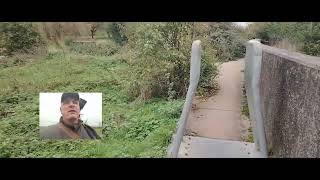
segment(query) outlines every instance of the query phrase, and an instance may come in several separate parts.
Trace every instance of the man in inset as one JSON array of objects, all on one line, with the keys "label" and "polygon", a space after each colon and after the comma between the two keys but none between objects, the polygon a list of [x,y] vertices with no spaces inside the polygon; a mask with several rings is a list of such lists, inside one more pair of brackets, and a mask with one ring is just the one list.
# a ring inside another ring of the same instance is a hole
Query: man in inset
[{"label": "man in inset", "polygon": [[63,93],[61,97],[61,104],[60,111],[62,115],[60,118],[60,122],[56,124],[40,129],[40,134],[41,138],[50,139],[100,139],[99,135],[96,132],[93,128],[83,122],[80,118],[80,112],[83,108],[86,103],[85,99],[80,98],[78,93]]}]

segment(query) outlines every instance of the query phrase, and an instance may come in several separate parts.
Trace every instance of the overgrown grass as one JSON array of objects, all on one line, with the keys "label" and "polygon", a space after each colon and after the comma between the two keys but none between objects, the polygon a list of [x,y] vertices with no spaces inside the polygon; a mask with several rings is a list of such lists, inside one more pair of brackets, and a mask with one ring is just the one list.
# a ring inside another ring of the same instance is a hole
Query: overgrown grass
[{"label": "overgrown grass", "polygon": [[[176,124],[178,118],[182,108],[183,100],[175,100],[169,101],[162,99],[152,99],[144,103],[132,103],[126,93],[125,87],[128,82],[126,78],[125,74],[130,66],[124,62],[114,58],[117,56],[92,56],[72,54],[68,54],[64,55],[58,51],[49,53],[47,57],[32,64],[26,64],[22,66],[16,66],[4,68],[0,70],[0,143],[0,157],[164,157]],[[38,97],[40,92],[67,92],[75,91],[80,92],[103,92],[103,117],[102,140],[93,141],[83,140],[67,141],[69,140],[40,140],[39,135],[39,101]]]},{"label": "overgrown grass", "polygon": [[108,56],[115,54],[119,49],[120,48],[118,45],[111,41],[101,40],[97,41],[93,41],[90,43],[84,42],[86,43],[80,42],[76,42],[70,43],[70,47],[69,45],[70,51],[81,54],[95,55]]},{"label": "overgrown grass", "polygon": [[249,133],[245,140],[247,142],[254,143],[254,138],[252,128],[251,126],[248,130]]},{"label": "overgrown grass", "polygon": [[247,130],[248,133],[247,134],[244,138],[244,141],[247,142],[254,143],[254,139],[252,127],[252,120],[251,122],[250,117],[248,103],[246,93],[246,89],[244,83],[242,86],[242,100],[241,111],[242,115],[245,115],[250,122],[250,125],[248,129]]},{"label": "overgrown grass", "polygon": [[248,117],[249,117],[249,110],[247,98],[245,84],[244,86],[244,82],[243,81],[242,88],[242,104],[241,108],[242,106],[241,110],[242,114]]}]

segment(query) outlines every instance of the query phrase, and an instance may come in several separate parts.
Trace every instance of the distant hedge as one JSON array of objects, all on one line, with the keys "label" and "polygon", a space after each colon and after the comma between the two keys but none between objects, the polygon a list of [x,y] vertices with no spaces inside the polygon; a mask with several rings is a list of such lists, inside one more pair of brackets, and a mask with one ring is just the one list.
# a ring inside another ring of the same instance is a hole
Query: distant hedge
[{"label": "distant hedge", "polygon": [[299,50],[309,55],[318,56],[320,55],[320,23],[318,22],[273,22],[269,23],[265,23],[263,24],[253,23],[251,26],[252,29],[256,29],[253,32],[252,37],[261,39],[269,45],[273,45],[285,39],[289,40],[290,42],[299,46]]}]

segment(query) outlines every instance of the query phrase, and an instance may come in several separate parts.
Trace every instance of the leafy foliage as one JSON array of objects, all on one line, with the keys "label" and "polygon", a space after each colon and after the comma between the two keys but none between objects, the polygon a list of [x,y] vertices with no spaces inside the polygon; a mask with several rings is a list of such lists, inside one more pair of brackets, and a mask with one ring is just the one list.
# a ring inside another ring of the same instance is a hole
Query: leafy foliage
[{"label": "leafy foliage", "polygon": [[245,53],[245,47],[244,42],[245,44],[246,40],[242,34],[241,29],[238,28],[230,23],[210,23],[209,30],[209,35],[211,44],[212,44],[217,51],[217,55],[220,60],[222,61],[226,61],[233,60],[237,58],[243,57]]},{"label": "leafy foliage", "polygon": [[299,50],[306,54],[318,56],[320,53],[319,41],[320,33],[320,23],[316,22],[271,22],[272,23],[257,24],[253,23],[248,29],[255,29],[250,32],[250,37],[260,38],[265,43],[272,46],[285,39],[288,39],[292,43],[297,45]]},{"label": "leafy foliage", "polygon": [[120,45],[124,45],[127,42],[128,38],[126,36],[126,27],[125,23],[122,23],[114,22],[110,24],[109,24],[106,29],[108,35],[110,39],[111,39],[115,42]]},{"label": "leafy foliage", "polygon": [[[139,96],[141,99],[146,100],[155,97],[164,97],[170,99],[174,99],[185,96],[186,94],[189,82],[190,64],[192,39],[193,25],[192,23],[181,23],[171,22],[169,23],[150,23],[141,25],[137,27],[135,32],[132,37],[129,37],[129,46],[133,47],[136,52],[132,70],[130,74],[135,80],[132,81],[130,92],[133,97]],[[214,85],[213,80],[217,74],[216,72],[214,51],[206,42],[205,37],[198,37],[204,41],[203,45],[205,50],[202,61],[202,71],[200,81],[200,88],[212,88]]]},{"label": "leafy foliage", "polygon": [[303,51],[307,54],[315,56],[320,56],[320,23],[316,22],[318,23],[309,24],[311,32],[307,36],[306,34],[303,48]]},{"label": "leafy foliage", "polygon": [[[180,114],[183,101],[179,100],[173,101],[168,101],[161,99],[153,99],[143,104],[131,104],[129,100],[130,98],[121,91],[129,81],[123,74],[131,68],[127,63],[118,60],[111,56],[107,57],[103,56],[87,56],[75,54],[71,54],[65,57],[59,52],[53,53],[45,59],[31,66],[27,65],[22,67],[10,67],[0,70],[0,100],[1,104],[0,139],[0,157],[164,157],[178,118]],[[90,141],[78,140],[74,141],[48,140],[40,140],[39,133],[38,104],[39,106],[38,93],[41,91],[54,91],[103,92],[103,126],[102,135],[103,139],[100,141]]]},{"label": "leafy foliage", "polygon": [[[229,42],[234,43],[234,38],[238,34],[229,29],[227,35],[222,37],[227,39],[224,47],[230,50],[222,50],[230,54],[220,55],[221,48],[213,40],[216,35],[211,31],[217,31],[209,28],[203,23],[179,22],[162,23],[108,23],[107,30],[110,39],[97,40],[100,32],[97,31],[96,38],[90,42],[84,40],[74,41],[82,34],[88,35],[88,30],[84,33],[76,27],[86,27],[82,24],[54,23],[43,23],[43,31],[48,40],[53,41],[58,48],[49,46],[47,56],[32,63],[27,63],[23,66],[9,66],[0,70],[0,140],[0,157],[164,157],[172,136],[175,130],[177,121],[181,113],[182,107],[189,83],[191,49],[192,41],[199,38],[202,42],[202,53],[200,81],[198,88],[198,94],[203,95],[216,87],[214,80],[217,75],[216,62],[227,56],[238,56],[237,52],[233,52],[232,48],[237,49],[239,44],[230,46]],[[60,141],[50,140],[44,141],[39,139],[38,116],[38,92],[67,92],[103,92],[103,115],[102,140],[96,141]],[[1,47],[7,43],[7,39],[1,34]],[[22,26],[32,26],[25,24],[18,24]],[[65,44],[70,51],[66,51]],[[224,33],[218,29],[219,33]]]},{"label": "leafy foliage", "polygon": [[4,23],[0,23],[0,49],[2,49],[2,52],[9,55],[15,52],[19,52],[26,53],[30,52],[35,49],[34,48],[45,45],[39,34],[35,28],[32,24],[33,23],[26,23],[6,22],[2,22]]},{"label": "leafy foliage", "polygon": [[315,56],[320,56],[320,36],[316,36],[315,35],[311,36],[306,36],[306,40],[303,47],[303,51],[307,54]]}]

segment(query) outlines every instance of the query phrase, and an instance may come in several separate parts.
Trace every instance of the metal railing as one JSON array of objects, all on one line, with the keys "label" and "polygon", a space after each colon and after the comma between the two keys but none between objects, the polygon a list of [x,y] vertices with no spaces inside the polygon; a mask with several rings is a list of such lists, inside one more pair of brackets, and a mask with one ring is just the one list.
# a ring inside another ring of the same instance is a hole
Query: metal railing
[{"label": "metal railing", "polygon": [[[246,45],[245,70],[245,83],[249,109],[250,118],[253,123],[254,139],[256,150],[260,153],[262,157],[267,157],[267,151],[266,140],[261,110],[260,97],[260,76],[261,72],[262,50],[261,43],[257,40],[250,40]],[[173,158],[177,158],[182,140],[186,129],[186,125],[188,118],[192,105],[192,101],[195,94],[199,79],[200,75],[201,57],[201,42],[198,40],[193,42],[192,47],[191,57],[190,76],[190,82],[183,109],[180,119],[178,123],[178,127],[173,139],[172,143],[169,147],[168,152],[168,157]]]},{"label": "metal railing", "polygon": [[253,126],[253,130],[254,136],[255,147],[262,157],[267,157],[268,155],[267,151],[266,138],[263,122],[261,108],[260,85],[261,66],[262,62],[262,47],[260,41],[255,39],[256,40],[251,40],[247,42],[246,46],[245,69],[245,84],[246,92],[248,103],[250,118],[252,122]]},{"label": "metal railing", "polygon": [[173,158],[177,158],[182,140],[183,140],[184,133],[186,129],[186,125],[188,118],[192,105],[192,101],[196,91],[198,84],[200,76],[201,56],[201,40],[197,40],[193,42],[192,47],[191,55],[190,76],[190,80],[189,87],[187,93],[186,98],[183,109],[180,119],[178,123],[178,127],[172,143],[169,147],[168,153],[168,157]]}]

